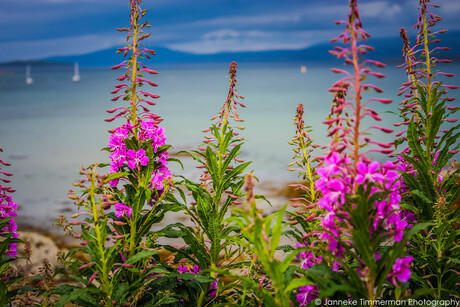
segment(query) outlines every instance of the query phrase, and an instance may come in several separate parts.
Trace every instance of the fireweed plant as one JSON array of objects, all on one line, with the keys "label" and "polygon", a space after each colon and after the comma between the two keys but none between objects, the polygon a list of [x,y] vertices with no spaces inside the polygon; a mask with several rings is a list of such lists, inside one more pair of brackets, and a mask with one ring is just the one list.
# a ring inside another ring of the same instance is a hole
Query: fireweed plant
[{"label": "fireweed plant", "polygon": [[[16,223],[14,219],[17,215],[17,204],[13,202],[12,196],[8,195],[15,191],[10,187],[3,184],[10,184],[8,177],[12,176],[12,174],[1,169],[5,166],[9,166],[11,165],[0,158],[0,241],[0,304],[5,305],[12,301],[13,297],[18,292],[15,290],[10,290],[9,286],[13,284],[17,279],[17,271],[9,264],[17,257],[17,244],[21,242],[18,238],[17,227]],[[4,151],[0,146],[0,152]]]},{"label": "fireweed plant", "polygon": [[457,89],[459,86],[445,84],[439,81],[439,77],[450,77],[454,75],[436,70],[436,63],[447,63],[451,60],[436,58],[439,51],[450,49],[436,45],[441,41],[434,36],[446,32],[446,30],[433,31],[434,26],[443,18],[429,11],[430,7],[438,8],[428,0],[421,0],[419,4],[419,17],[414,29],[418,30],[414,46],[410,45],[407,31],[402,28],[401,35],[404,44],[403,53],[405,62],[403,66],[409,79],[400,89],[405,98],[401,103],[399,116],[403,118],[403,122],[395,125],[406,125],[407,129],[399,133],[400,137],[395,144],[403,147],[399,157],[404,165],[402,195],[407,218],[413,222],[429,222],[433,225],[410,240],[409,253],[413,259],[413,274],[408,289],[423,289],[423,296],[436,299],[460,298],[460,290],[458,282],[460,250],[458,245],[460,238],[458,227],[459,207],[454,203],[460,194],[460,186],[458,180],[459,169],[455,162],[451,166],[449,163],[460,148],[458,141],[460,125],[453,125],[458,120],[451,117],[460,108],[447,106],[446,102],[454,100],[447,96],[449,89]]},{"label": "fireweed plant", "polygon": [[[311,251],[298,254],[310,283],[298,289],[297,300],[303,306],[310,304],[311,300],[317,297],[346,299],[348,297],[369,299],[372,306],[374,299],[382,298],[384,290],[389,287],[399,288],[400,284],[408,281],[411,274],[409,267],[413,257],[405,255],[404,250],[405,243],[411,234],[425,225],[417,225],[407,232],[408,224],[401,216],[400,176],[397,170],[399,166],[389,161],[382,164],[369,158],[367,153],[375,151],[386,154],[392,153],[392,145],[375,142],[369,136],[369,129],[376,129],[389,134],[392,130],[375,125],[362,129],[362,120],[368,116],[377,121],[381,120],[377,112],[370,108],[370,103],[377,102],[388,104],[392,100],[377,98],[362,100],[366,91],[383,92],[379,87],[365,82],[368,77],[384,78],[383,74],[372,71],[367,65],[385,67],[383,63],[363,58],[372,47],[362,44],[370,35],[363,30],[359,14],[357,0],[351,0],[348,20],[337,24],[345,24],[345,31],[331,42],[343,41],[343,46],[335,46],[332,54],[344,59],[346,64],[351,65],[351,72],[343,69],[332,69],[333,72],[343,74],[343,78],[338,81],[330,88],[330,92],[336,93],[336,105],[325,124],[329,126],[329,134],[332,138],[328,153],[322,158],[322,164],[315,170],[319,178],[315,183],[315,188],[321,195],[317,203],[324,213],[320,216],[322,229],[308,235],[317,238],[309,245]],[[377,145],[377,148],[368,149],[368,145]],[[394,291],[393,296],[398,296],[398,291]],[[337,113],[343,116],[333,116]]]},{"label": "fireweed plant", "polygon": [[304,112],[304,108],[303,104],[298,104],[294,121],[296,128],[294,137],[289,144],[293,146],[294,155],[288,169],[290,171],[296,171],[303,182],[303,183],[289,185],[301,193],[299,197],[290,200],[295,202],[292,206],[297,209],[292,215],[291,219],[300,224],[306,234],[311,231],[311,225],[317,214],[315,203],[320,196],[315,187],[315,181],[319,178],[315,172],[318,161],[313,155],[314,148],[320,147],[314,143],[308,134],[313,131],[310,126],[306,126],[303,118]]},{"label": "fireweed plant", "polygon": [[[125,124],[112,130],[106,150],[110,152],[110,169],[107,175],[102,176],[97,173],[98,168],[106,165],[93,165],[81,172],[84,178],[75,185],[81,189],[80,196],[70,191],[69,196],[82,212],[76,214],[72,217],[83,217],[83,220],[68,222],[63,216],[60,221],[66,231],[81,240],[82,248],[75,249],[61,257],[66,269],[71,272],[70,276],[78,282],[77,286],[65,285],[55,288],[52,292],[61,295],[58,306],[70,302],[85,306],[102,305],[107,306],[152,304],[164,298],[149,283],[161,278],[159,260],[154,244],[155,238],[148,237],[152,225],[161,221],[167,211],[174,210],[174,205],[166,203],[171,185],[171,173],[167,167],[168,158],[165,130],[159,126],[160,117],[149,112],[145,105],[155,105],[151,100],[160,97],[141,89],[144,85],[157,86],[143,76],[144,74],[157,74],[142,63],[154,54],[153,50],[142,47],[141,42],[151,34],[144,33],[144,29],[149,26],[147,22],[141,23],[141,19],[147,12],[139,8],[140,0],[134,0],[130,3],[131,11],[131,27],[118,30],[128,33],[129,45],[119,49],[128,59],[111,69],[118,69],[125,66],[128,70],[116,80],[128,82],[117,85],[111,94],[118,94],[112,101],[121,100],[129,105],[117,107],[107,111],[116,115],[106,120],[110,122],[118,118],[125,119]],[[81,262],[71,257],[79,250],[88,256],[89,262]],[[80,232],[72,228],[80,224]]]},{"label": "fireweed plant", "polygon": [[[244,106],[236,89],[236,62],[230,65],[230,84],[227,97],[198,150],[188,152],[203,171],[198,183],[178,175],[175,183],[168,168],[169,157],[165,131],[160,125],[161,119],[147,108],[158,97],[143,88],[157,85],[143,75],[157,74],[144,64],[155,53],[141,44],[150,34],[143,32],[149,25],[141,20],[147,12],[139,7],[141,0],[130,0],[130,27],[117,30],[127,33],[128,45],[118,50],[127,59],[112,69],[127,68],[115,89],[113,101],[125,103],[107,111],[113,116],[105,121],[123,120],[120,126],[110,130],[107,150],[110,154],[110,163],[92,165],[81,170],[82,180],[75,184],[79,192],[70,191],[69,196],[79,208],[72,221],[63,216],[58,219],[66,233],[80,240],[81,247],[59,254],[60,265],[53,269],[46,264],[40,276],[34,276],[43,286],[26,285],[20,292],[11,289],[16,275],[9,263],[15,258],[16,228],[13,218],[17,207],[9,195],[13,189],[3,186],[10,174],[1,170],[0,201],[0,302],[6,305],[19,293],[25,301],[43,305],[64,306],[69,303],[81,306],[295,306],[319,305],[317,299],[368,299],[371,307],[376,299],[405,299],[409,297],[424,297],[437,299],[458,298],[459,251],[458,206],[453,203],[459,197],[458,172],[448,164],[460,148],[457,141],[460,133],[452,115],[458,108],[446,106],[448,90],[457,87],[439,82],[436,78],[453,75],[435,71],[435,64],[448,61],[435,58],[434,54],[445,47],[432,47],[438,42],[432,29],[441,18],[428,10],[431,5],[428,0],[421,0],[415,45],[411,47],[407,32],[403,30],[405,68],[409,81],[400,89],[407,98],[401,103],[400,114],[407,128],[392,145],[376,142],[370,136],[371,128],[390,134],[390,129],[374,125],[363,129],[363,119],[381,121],[379,115],[369,106],[374,102],[389,104],[390,99],[364,98],[382,89],[366,82],[369,77],[384,78],[383,74],[370,70],[369,65],[384,67],[383,63],[364,58],[373,48],[363,43],[370,36],[362,29],[357,0],[350,0],[350,12],[343,33],[332,42],[343,41],[331,52],[352,68],[332,70],[344,76],[329,89],[334,96],[331,112],[325,122],[331,141],[324,156],[316,158],[310,128],[303,122],[303,106],[299,104],[295,118],[296,134],[291,143],[294,147],[293,167],[298,171],[304,183],[295,186],[304,193],[297,199],[292,221],[284,221],[285,208],[266,218],[256,206],[256,200],[264,197],[254,195],[254,178],[251,173],[244,175],[250,163],[239,159],[243,142],[238,133],[240,118],[237,108]],[[159,230],[158,225],[168,211],[178,211],[190,216],[192,226],[176,223]],[[369,153],[378,152],[388,155],[403,146],[395,162],[380,163],[371,159]],[[299,243],[295,246],[279,246],[283,235],[292,235]],[[159,237],[186,243],[179,247],[159,242]],[[71,278],[72,282],[55,285],[60,276]],[[288,252],[278,260],[280,251]],[[0,159],[0,167],[9,165]]]},{"label": "fireweed plant", "polygon": [[[239,159],[243,139],[237,131],[245,128],[237,125],[242,121],[237,110],[238,106],[245,107],[241,102],[242,97],[237,92],[236,87],[237,83],[236,76],[237,64],[232,62],[229,69],[230,83],[228,94],[224,104],[217,115],[210,119],[215,121],[210,128],[203,131],[208,134],[199,149],[188,152],[201,165],[197,167],[203,170],[199,183],[184,178],[179,184],[183,185],[190,191],[192,200],[188,206],[185,192],[178,188],[182,197],[181,201],[177,200],[176,205],[180,206],[192,220],[194,226],[186,226],[181,223],[171,224],[159,233],[164,236],[174,238],[182,238],[187,245],[179,249],[172,246],[165,246],[166,249],[175,253],[174,262],[182,262],[181,269],[185,272],[191,272],[195,273],[214,268],[229,270],[243,265],[244,247],[233,244],[232,237],[239,235],[239,226],[227,220],[227,212],[231,206],[242,204],[239,200],[244,194],[243,188],[244,182],[243,173],[250,163]],[[230,297],[229,293],[221,295],[227,289],[232,289],[232,283],[225,285],[217,279],[213,279],[202,284],[200,290],[182,299],[189,305],[203,306],[208,304],[226,301],[225,296]],[[207,276],[216,276],[208,272]]]},{"label": "fireweed plant", "polygon": [[247,254],[252,255],[250,265],[243,270],[243,275],[235,272],[216,269],[212,270],[223,276],[227,276],[239,281],[233,285],[238,296],[234,301],[232,306],[242,306],[246,305],[257,306],[291,306],[295,300],[294,289],[307,283],[307,279],[296,274],[298,267],[291,263],[299,251],[306,251],[306,249],[299,249],[294,253],[285,254],[280,260],[275,253],[283,251],[292,251],[292,246],[280,246],[282,237],[290,231],[285,231],[288,224],[283,220],[286,210],[286,204],[281,210],[268,216],[263,217],[263,211],[257,208],[256,199],[254,192],[254,178],[250,172],[245,177],[245,190],[247,191],[246,204],[250,206],[250,210],[237,207],[233,208],[231,220],[241,229],[241,236],[236,236],[232,238],[235,243],[246,248]]}]

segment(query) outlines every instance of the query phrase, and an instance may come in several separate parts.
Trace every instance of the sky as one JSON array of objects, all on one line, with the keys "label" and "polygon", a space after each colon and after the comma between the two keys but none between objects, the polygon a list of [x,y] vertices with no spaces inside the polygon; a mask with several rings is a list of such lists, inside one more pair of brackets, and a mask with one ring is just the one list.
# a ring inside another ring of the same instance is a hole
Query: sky
[{"label": "sky", "polygon": [[[148,41],[148,45],[154,47],[165,47],[173,50],[197,54],[210,54],[224,52],[280,50],[290,50],[301,49],[328,41],[339,34],[344,27],[335,25],[333,21],[346,19],[348,0],[144,0],[140,7],[148,10],[147,19],[151,25],[152,34]],[[41,59],[49,57],[84,54],[126,44],[124,33],[118,32],[114,29],[129,26],[129,0],[0,0],[0,62]],[[416,23],[418,14],[417,10],[418,0],[359,0],[360,11],[364,27],[373,37],[384,37],[399,36],[399,30],[402,25],[409,29]],[[440,4],[441,8],[432,10],[445,19],[439,25],[450,30],[460,30],[460,0],[432,0],[433,3]]]}]

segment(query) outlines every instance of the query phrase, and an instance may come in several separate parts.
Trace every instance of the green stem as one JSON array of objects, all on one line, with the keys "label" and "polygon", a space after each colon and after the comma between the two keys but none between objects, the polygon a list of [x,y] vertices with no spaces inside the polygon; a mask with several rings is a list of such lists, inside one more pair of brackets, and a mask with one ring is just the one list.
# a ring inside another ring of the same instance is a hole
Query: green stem
[{"label": "green stem", "polygon": [[136,235],[136,221],[133,219],[131,219],[130,222],[130,239],[129,254],[131,258],[134,254],[135,249],[136,245],[135,239]]},{"label": "green stem", "polygon": [[373,303],[374,299],[374,289],[375,279],[372,277],[371,277],[369,282],[368,283],[368,294],[369,306],[372,307],[375,305]]},{"label": "green stem", "polygon": [[[102,287],[106,296],[106,306],[112,306],[112,301],[111,297],[112,289],[111,284],[109,280],[108,274],[107,261],[105,250],[105,244],[106,238],[102,236],[99,215],[99,208],[95,200],[95,183],[96,181],[95,174],[96,176],[95,165],[90,172],[91,187],[89,192],[94,220],[94,226],[96,234],[97,243],[97,247],[101,258],[99,261],[101,264],[100,268],[101,272],[101,277]],[[105,228],[106,222],[104,218],[104,225],[101,226]]]},{"label": "green stem", "polygon": [[[359,159],[359,146],[360,148],[359,139],[360,134],[359,127],[360,129],[361,109],[361,95],[360,76],[358,58],[358,51],[357,44],[354,27],[350,27],[352,40],[351,42],[352,46],[352,61],[354,69],[355,84],[355,88],[356,94],[355,92],[356,110],[354,128],[354,155],[353,153],[354,161],[354,169],[356,170],[357,163]],[[353,24],[354,20],[349,23]]]},{"label": "green stem", "polygon": [[423,16],[423,26],[424,46],[425,58],[425,62],[427,73],[427,97],[429,106],[427,110],[431,110],[431,98],[432,78],[431,67],[430,54],[429,47],[428,34],[426,18],[426,13],[424,13]]},{"label": "green stem", "polygon": [[313,173],[311,169],[310,161],[308,160],[308,156],[306,152],[305,144],[302,136],[300,139],[303,153],[303,159],[307,166],[307,172],[309,180],[310,186],[311,201],[315,203],[316,197],[315,185],[313,177]]},{"label": "green stem", "polygon": [[[132,57],[132,74],[131,79],[132,83],[131,90],[131,94],[132,104],[131,109],[132,125],[135,126],[137,125],[137,94],[136,96],[137,84],[136,82],[137,78],[137,63],[138,53],[137,49],[138,33],[139,35],[137,21],[138,15],[137,8],[133,8],[133,26]],[[133,130],[135,138],[137,138],[136,128],[134,128]]]},{"label": "green stem", "polygon": [[[424,44],[425,62],[427,77],[427,82],[426,86],[427,92],[426,91],[427,106],[428,114],[425,114],[426,118],[426,124],[425,133],[430,130],[431,122],[431,115],[433,106],[432,103],[432,79],[431,66],[429,46],[428,33],[426,17],[426,12],[424,12],[423,17],[423,32]],[[431,174],[432,162],[433,156],[433,147],[430,141],[426,138],[429,142],[426,142],[426,155],[428,163],[428,174],[432,175]]]}]

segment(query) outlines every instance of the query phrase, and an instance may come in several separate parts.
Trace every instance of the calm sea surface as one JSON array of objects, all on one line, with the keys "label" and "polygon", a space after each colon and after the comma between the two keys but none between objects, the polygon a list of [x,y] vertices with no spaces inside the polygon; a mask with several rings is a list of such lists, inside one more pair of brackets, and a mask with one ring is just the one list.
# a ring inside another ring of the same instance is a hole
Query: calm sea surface
[{"label": "calm sea surface", "polygon": [[[108,141],[108,130],[122,122],[107,123],[102,120],[108,117],[104,110],[118,106],[109,100],[113,97],[109,92],[113,89],[118,73],[107,69],[81,68],[81,82],[72,82],[73,67],[32,67],[33,84],[25,85],[25,66],[10,70],[4,69],[0,73],[0,145],[5,151],[0,157],[13,165],[4,169],[14,174],[11,185],[18,191],[12,195],[21,206],[21,216],[30,223],[38,226],[58,216],[59,212],[73,207],[65,195],[79,177],[78,172],[81,166],[87,166],[92,163],[109,161],[107,153],[99,151]],[[244,96],[247,108],[239,111],[247,129],[242,134],[246,139],[242,155],[245,160],[253,160],[252,168],[260,181],[282,186],[296,178],[295,174],[286,171],[286,165],[291,162],[292,149],[287,143],[295,133],[293,119],[298,102],[305,105],[305,122],[316,130],[310,135],[321,145],[325,144],[325,125],[320,124],[329,113],[331,97],[327,90],[339,76],[332,74],[328,65],[308,65],[306,74],[300,73],[300,64],[240,64],[237,75],[239,94]],[[197,148],[203,138],[201,131],[210,125],[209,119],[216,114],[227,96],[228,82],[228,66],[215,64],[206,66],[158,67],[159,74],[151,79],[160,85],[151,91],[161,96],[151,111],[163,117],[169,143],[177,150]],[[398,87],[406,80],[403,71],[390,66],[380,71],[387,75],[386,79],[369,81],[382,87],[385,92],[377,97],[396,99],[392,105],[374,105],[379,112],[395,110],[400,99],[396,97]],[[196,174],[193,163],[187,160],[185,171],[173,165],[174,172],[193,178]],[[383,126],[391,127],[398,120],[394,115],[380,113],[384,119]],[[460,74],[460,64],[454,64],[446,67],[446,71]],[[458,99],[450,104],[459,106],[460,91],[451,92]],[[375,134],[377,140],[389,140],[394,137]],[[449,84],[460,84],[459,76],[449,79]]]}]

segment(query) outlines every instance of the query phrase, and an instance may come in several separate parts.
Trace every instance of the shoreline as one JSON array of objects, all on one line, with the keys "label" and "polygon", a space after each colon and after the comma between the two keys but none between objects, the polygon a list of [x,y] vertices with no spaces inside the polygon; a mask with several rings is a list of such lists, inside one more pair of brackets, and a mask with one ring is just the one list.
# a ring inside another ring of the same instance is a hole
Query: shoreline
[{"label": "shoreline", "polygon": [[[49,216],[44,219],[38,219],[26,210],[20,208],[18,211],[18,216],[15,218],[20,232],[34,233],[49,238],[55,242],[57,246],[66,248],[70,247],[74,247],[79,244],[79,241],[68,236],[65,236],[62,228],[58,225],[54,224],[61,213],[68,218],[73,214],[77,212],[77,209],[70,200],[66,204],[62,206],[61,210],[53,211],[56,216]],[[302,182],[268,180],[256,185],[255,190],[256,194],[264,195],[271,204],[271,206],[262,200],[258,203],[261,209],[263,209],[267,215],[279,210],[285,203],[290,203],[291,198],[299,197],[299,192],[289,185],[293,184],[297,184]],[[170,223],[178,221],[184,222],[185,215],[169,214],[158,226],[163,227]]]}]

